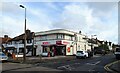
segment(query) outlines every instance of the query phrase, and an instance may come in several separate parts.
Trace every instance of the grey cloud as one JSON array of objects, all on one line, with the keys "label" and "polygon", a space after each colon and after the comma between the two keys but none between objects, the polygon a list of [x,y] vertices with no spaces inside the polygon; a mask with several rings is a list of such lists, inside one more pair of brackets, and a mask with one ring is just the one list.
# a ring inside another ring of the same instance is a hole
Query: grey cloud
[{"label": "grey cloud", "polygon": [[1,9],[4,15],[5,14],[18,14],[23,12],[23,10],[19,7],[20,6],[12,2],[3,2],[2,5],[2,9]]},{"label": "grey cloud", "polygon": [[[88,5],[89,8],[93,9],[93,16],[101,17],[101,19],[104,15],[105,18],[110,18],[109,17],[111,14],[112,10],[115,10],[115,8],[117,12],[117,4],[119,3],[115,2],[87,2],[86,5]],[[106,16],[106,17],[105,17],[105,16]]]},{"label": "grey cloud", "polygon": [[59,21],[55,23],[53,23],[53,28],[60,28],[74,30],[78,30],[76,31],[82,30],[86,27],[85,20],[84,18],[80,17],[74,17],[70,18],[67,18],[63,20]]},{"label": "grey cloud", "polygon": [[115,5],[117,5],[117,2],[88,2],[85,4],[89,5],[87,6],[95,10],[96,11],[106,11],[104,12],[111,10],[113,8],[114,8]]}]

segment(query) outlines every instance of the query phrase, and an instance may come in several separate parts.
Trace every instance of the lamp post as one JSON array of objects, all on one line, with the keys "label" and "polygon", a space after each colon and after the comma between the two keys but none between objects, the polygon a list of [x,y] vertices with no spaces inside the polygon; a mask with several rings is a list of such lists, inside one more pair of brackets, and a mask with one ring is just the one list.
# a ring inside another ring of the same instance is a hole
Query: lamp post
[{"label": "lamp post", "polygon": [[76,55],[77,53],[77,34],[75,32],[74,36],[75,38],[74,42],[76,46]]},{"label": "lamp post", "polygon": [[25,63],[26,59],[26,8],[22,5],[20,5],[20,7],[25,9],[25,24],[24,33],[25,31],[24,40],[24,49],[23,58]]},{"label": "lamp post", "polygon": [[98,36],[96,35],[91,35],[91,49],[94,56],[94,53],[92,41],[93,36]]}]

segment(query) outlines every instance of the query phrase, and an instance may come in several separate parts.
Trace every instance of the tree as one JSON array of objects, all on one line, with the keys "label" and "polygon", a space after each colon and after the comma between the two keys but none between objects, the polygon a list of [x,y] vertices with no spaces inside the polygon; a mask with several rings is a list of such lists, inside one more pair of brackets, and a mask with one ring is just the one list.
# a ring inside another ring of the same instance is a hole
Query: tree
[{"label": "tree", "polygon": [[99,48],[101,48],[105,50],[105,51],[109,51],[109,49],[108,45],[104,44],[100,45]]}]

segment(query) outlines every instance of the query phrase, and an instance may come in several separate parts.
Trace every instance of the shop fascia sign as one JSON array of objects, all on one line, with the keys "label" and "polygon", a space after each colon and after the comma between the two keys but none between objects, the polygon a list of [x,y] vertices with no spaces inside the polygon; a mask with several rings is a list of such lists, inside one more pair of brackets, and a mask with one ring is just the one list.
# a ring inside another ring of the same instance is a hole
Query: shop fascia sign
[{"label": "shop fascia sign", "polygon": [[49,45],[51,43],[49,42],[42,42],[43,45]]},{"label": "shop fascia sign", "polygon": [[69,44],[71,43],[67,41],[63,41],[62,44]]},{"label": "shop fascia sign", "polygon": [[63,44],[66,45],[71,43],[67,41],[66,41],[56,41],[56,44]]}]

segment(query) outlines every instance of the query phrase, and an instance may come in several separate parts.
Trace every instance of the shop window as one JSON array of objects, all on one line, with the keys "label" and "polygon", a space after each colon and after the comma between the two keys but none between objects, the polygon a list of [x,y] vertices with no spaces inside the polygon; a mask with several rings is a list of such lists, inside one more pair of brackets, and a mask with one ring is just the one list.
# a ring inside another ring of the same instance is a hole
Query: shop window
[{"label": "shop window", "polygon": [[48,52],[47,49],[47,47],[43,47],[43,52]]}]

